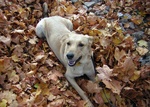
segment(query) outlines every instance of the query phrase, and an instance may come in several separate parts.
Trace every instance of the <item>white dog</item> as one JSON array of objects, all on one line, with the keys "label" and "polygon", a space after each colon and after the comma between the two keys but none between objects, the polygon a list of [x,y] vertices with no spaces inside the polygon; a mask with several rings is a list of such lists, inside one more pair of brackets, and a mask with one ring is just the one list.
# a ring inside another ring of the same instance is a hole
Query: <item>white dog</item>
[{"label": "white dog", "polygon": [[67,19],[63,18],[59,16],[51,16],[53,17],[44,18],[38,23],[35,30],[38,37],[46,37],[46,39],[50,47],[53,51],[57,57],[66,68],[66,71],[65,76],[70,83],[76,90],[82,98],[83,99],[88,102],[89,107],[94,107],[93,105],[88,98],[83,90],[79,87],[74,78],[77,77],[81,76],[85,74],[93,81],[95,80],[95,72],[93,64],[91,57],[92,57],[92,52],[91,45],[93,41],[93,37],[88,36],[86,35],[78,34],[72,31],[73,30],[73,26],[71,21]]}]

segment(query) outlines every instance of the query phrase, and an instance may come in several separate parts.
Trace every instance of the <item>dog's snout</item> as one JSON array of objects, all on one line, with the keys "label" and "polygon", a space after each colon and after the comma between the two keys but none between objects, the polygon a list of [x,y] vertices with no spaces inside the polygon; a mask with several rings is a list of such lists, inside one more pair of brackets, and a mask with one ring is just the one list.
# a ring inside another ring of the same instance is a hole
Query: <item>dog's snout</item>
[{"label": "dog's snout", "polygon": [[74,56],[74,54],[73,53],[69,53],[66,55],[68,59],[72,59]]}]

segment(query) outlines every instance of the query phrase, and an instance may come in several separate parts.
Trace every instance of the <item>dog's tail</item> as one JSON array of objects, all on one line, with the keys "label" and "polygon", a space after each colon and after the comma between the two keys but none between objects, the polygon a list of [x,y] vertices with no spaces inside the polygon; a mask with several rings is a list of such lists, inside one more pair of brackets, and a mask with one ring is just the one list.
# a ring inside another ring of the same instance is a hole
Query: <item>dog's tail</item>
[{"label": "dog's tail", "polygon": [[48,17],[48,5],[45,1],[43,4],[43,17]]}]

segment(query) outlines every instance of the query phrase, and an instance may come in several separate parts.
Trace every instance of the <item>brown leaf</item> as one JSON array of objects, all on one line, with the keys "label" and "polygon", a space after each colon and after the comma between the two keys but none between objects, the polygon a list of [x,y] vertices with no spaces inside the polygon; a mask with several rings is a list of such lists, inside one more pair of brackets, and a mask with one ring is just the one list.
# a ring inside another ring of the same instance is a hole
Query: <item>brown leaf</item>
[{"label": "brown leaf", "polygon": [[[0,8],[0,28],[3,28],[8,25],[7,17],[4,15],[2,10]],[[1,5],[1,1],[3,3],[1,0],[0,3]],[[4,2],[4,4],[5,4],[5,3]]]},{"label": "brown leaf", "polygon": [[86,85],[86,88],[89,93],[97,93],[102,89],[98,86],[99,85],[91,81],[88,81]]},{"label": "brown leaf", "polygon": [[131,21],[137,25],[141,24],[143,22],[143,18],[139,16],[133,16],[131,19]]},{"label": "brown leaf", "polygon": [[11,58],[5,57],[2,59],[0,59],[0,72],[6,72],[10,70],[13,70],[13,66],[14,68]]},{"label": "brown leaf", "polygon": [[122,59],[125,55],[126,57],[126,52],[123,50],[120,51],[119,48],[116,47],[115,50],[114,56],[117,61],[121,61],[119,60]]},{"label": "brown leaf", "polygon": [[94,97],[94,100],[96,103],[101,105],[104,104],[103,98],[101,97],[101,93],[96,93]]},{"label": "brown leaf", "polygon": [[70,5],[66,7],[66,12],[69,14],[73,14],[76,10],[75,6],[74,5]]},{"label": "brown leaf", "polygon": [[101,80],[109,80],[107,81],[111,80],[110,77],[111,75],[112,77],[112,73],[113,69],[110,69],[107,65],[103,65],[103,67],[100,67],[96,68],[96,69],[99,74],[97,74],[98,79]]},{"label": "brown leaf", "polygon": [[89,16],[87,16],[87,22],[88,22],[90,26],[92,26],[96,24],[97,24],[97,16],[91,15]]},{"label": "brown leaf", "polygon": [[136,50],[141,56],[145,55],[149,50],[146,48],[141,47],[137,47]]},{"label": "brown leaf", "polygon": [[57,78],[63,77],[63,74],[60,72],[56,70],[53,70],[53,72],[49,73],[48,78],[51,80],[57,81],[59,79]]},{"label": "brown leaf", "polygon": [[118,94],[119,96],[123,86],[121,86],[122,82],[112,79],[111,81],[105,80],[103,80],[103,82],[106,86],[107,88],[111,89],[112,92]]},{"label": "brown leaf", "polygon": [[11,41],[11,37],[0,36],[0,42],[2,42],[8,46],[9,48]]},{"label": "brown leaf", "polygon": [[23,54],[23,49],[21,45],[16,45],[14,48],[12,55],[12,56],[15,55],[17,57],[21,57]]}]

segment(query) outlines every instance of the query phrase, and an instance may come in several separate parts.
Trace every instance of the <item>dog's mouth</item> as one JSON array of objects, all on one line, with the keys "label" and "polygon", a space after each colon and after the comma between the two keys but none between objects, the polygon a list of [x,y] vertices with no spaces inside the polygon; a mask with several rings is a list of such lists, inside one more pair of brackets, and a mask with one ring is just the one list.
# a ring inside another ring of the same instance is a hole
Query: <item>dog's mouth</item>
[{"label": "dog's mouth", "polygon": [[69,66],[73,66],[78,62],[81,60],[82,56],[81,56],[76,60],[69,60],[68,63]]}]

